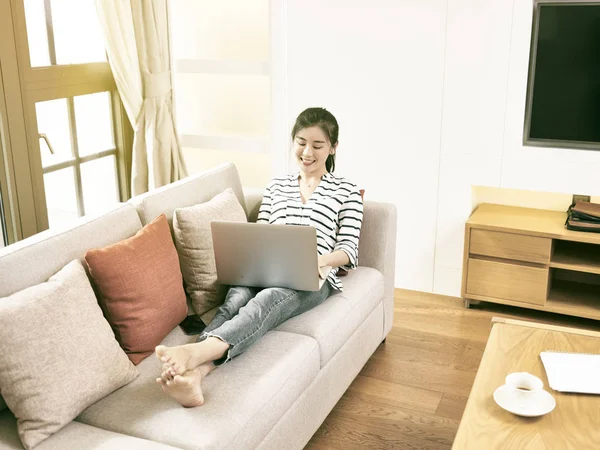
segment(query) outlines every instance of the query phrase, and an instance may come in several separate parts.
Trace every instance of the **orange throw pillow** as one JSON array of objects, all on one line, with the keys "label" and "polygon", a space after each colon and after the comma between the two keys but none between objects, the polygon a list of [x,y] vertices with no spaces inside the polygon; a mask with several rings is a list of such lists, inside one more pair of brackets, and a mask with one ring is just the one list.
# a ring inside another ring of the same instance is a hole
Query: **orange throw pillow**
[{"label": "orange throw pillow", "polygon": [[163,214],[147,225],[132,237],[101,249],[88,250],[85,257],[99,300],[100,305],[119,342],[131,361],[136,365],[152,353],[154,349],[187,315],[187,305],[178,256],[171,235],[166,216]]}]

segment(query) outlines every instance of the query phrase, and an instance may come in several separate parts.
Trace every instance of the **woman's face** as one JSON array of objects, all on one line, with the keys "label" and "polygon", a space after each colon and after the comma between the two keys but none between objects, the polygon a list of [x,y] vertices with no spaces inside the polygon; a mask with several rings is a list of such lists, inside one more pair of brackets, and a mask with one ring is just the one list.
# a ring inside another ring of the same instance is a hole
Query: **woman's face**
[{"label": "woman's face", "polygon": [[301,171],[308,176],[321,176],[327,172],[326,167],[326,161],[329,155],[335,153],[335,147],[330,144],[329,140],[318,126],[315,126],[302,129],[296,134],[293,144],[293,155]]}]

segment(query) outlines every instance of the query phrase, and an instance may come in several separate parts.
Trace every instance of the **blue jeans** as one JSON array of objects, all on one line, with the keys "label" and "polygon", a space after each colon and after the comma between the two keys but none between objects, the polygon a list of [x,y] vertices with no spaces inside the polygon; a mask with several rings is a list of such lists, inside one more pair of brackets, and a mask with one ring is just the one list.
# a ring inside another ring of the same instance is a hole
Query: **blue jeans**
[{"label": "blue jeans", "polygon": [[227,355],[213,364],[219,365],[242,353],[262,336],[288,319],[307,311],[324,302],[330,294],[332,289],[329,283],[325,282],[319,291],[299,291],[283,288],[268,288],[264,289],[238,286],[232,286],[229,290],[225,300],[212,321],[198,338],[198,342],[202,341],[209,337],[216,337],[230,345]]}]

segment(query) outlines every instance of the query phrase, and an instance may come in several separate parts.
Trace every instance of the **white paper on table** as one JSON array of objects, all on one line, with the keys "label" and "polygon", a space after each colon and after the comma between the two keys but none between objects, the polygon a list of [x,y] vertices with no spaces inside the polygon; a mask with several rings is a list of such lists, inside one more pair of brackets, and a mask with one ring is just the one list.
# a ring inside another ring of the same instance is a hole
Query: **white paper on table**
[{"label": "white paper on table", "polygon": [[557,391],[562,392],[584,393],[591,394],[600,394],[600,354],[591,354],[573,353],[550,351],[540,352],[541,358],[547,375],[549,384],[551,388]]}]

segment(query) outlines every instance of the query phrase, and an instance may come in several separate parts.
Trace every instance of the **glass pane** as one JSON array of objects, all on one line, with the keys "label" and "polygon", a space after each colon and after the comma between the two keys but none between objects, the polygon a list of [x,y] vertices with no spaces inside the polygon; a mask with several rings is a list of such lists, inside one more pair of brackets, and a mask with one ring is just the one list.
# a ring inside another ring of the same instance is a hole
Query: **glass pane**
[{"label": "glass pane", "polygon": [[113,208],[115,204],[119,202],[117,175],[115,165],[115,158],[113,155],[85,163],[81,165],[81,173],[85,214],[94,214],[103,212]]},{"label": "glass pane", "polygon": [[76,193],[73,168],[69,167],[61,170],[49,173],[44,175],[44,181],[49,223],[50,228],[62,228],[69,225],[79,217],[77,206]]},{"label": "glass pane", "polygon": [[45,167],[71,159],[73,156],[70,133],[67,100],[63,98],[54,100],[36,103],[36,111],[38,128],[38,132],[47,136],[53,149],[55,154],[53,155],[44,140],[40,138],[40,150],[42,158],[42,165]]},{"label": "glass pane", "polygon": [[106,61],[106,56],[103,37],[95,7],[94,0],[51,0],[52,19],[56,53],[56,64],[73,64]]},{"label": "glass pane", "polygon": [[78,141],[79,155],[83,156],[115,148],[113,132],[111,101],[109,92],[98,93],[74,97],[75,115]]},{"label": "glass pane", "polygon": [[44,0],[25,0],[24,5],[26,20],[26,24],[29,48],[30,56],[30,62],[32,67],[48,66],[51,64],[48,47],[48,37],[46,23],[46,18],[44,6]]}]

